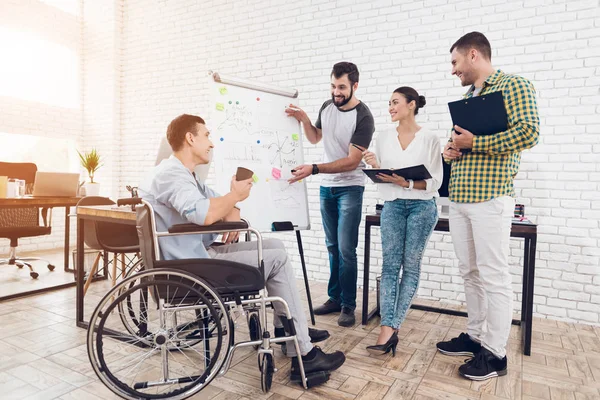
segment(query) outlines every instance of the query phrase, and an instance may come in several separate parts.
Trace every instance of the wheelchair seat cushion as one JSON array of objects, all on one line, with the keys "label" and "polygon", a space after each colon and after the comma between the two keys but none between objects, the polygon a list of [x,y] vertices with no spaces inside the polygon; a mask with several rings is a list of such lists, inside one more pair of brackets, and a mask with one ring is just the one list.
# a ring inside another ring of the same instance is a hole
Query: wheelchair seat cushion
[{"label": "wheelchair seat cushion", "polygon": [[256,293],[264,288],[264,281],[260,270],[256,267],[227,260],[222,260],[207,258],[199,259],[185,259],[179,260],[157,261],[154,265],[155,268],[171,268],[188,272],[193,274],[202,279],[210,285],[222,296],[228,296],[236,293],[245,294]]}]

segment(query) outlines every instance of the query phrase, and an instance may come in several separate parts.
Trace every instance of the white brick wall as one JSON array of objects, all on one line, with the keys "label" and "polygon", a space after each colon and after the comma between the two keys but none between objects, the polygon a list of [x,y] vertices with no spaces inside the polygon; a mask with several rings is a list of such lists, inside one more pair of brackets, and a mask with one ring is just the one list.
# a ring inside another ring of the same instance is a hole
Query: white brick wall
[{"label": "white brick wall", "polygon": [[[538,91],[542,130],[540,145],[525,154],[516,182],[518,202],[525,204],[527,215],[539,225],[535,312],[540,315],[597,323],[600,317],[599,182],[600,138],[599,63],[600,33],[598,1],[538,1],[534,2],[452,1],[321,1],[289,3],[260,1],[193,2],[157,1],[149,8],[146,1],[126,1],[124,12],[121,150],[121,185],[137,180],[141,171],[153,165],[157,142],[171,118],[185,111],[205,115],[209,106],[204,75],[207,69],[299,89],[300,103],[314,120],[318,108],[328,96],[328,76],[333,63],[349,59],[357,64],[362,72],[358,96],[373,110],[378,132],[389,127],[386,106],[390,92],[399,85],[411,85],[427,96],[428,104],[419,118],[421,124],[438,132],[441,138],[446,137],[450,123],[446,102],[459,98],[464,90],[450,74],[448,47],[466,31],[481,30],[492,41],[494,64],[507,72],[518,73],[533,81]],[[462,284],[449,235],[435,232],[425,253],[420,297],[463,302]],[[303,233],[310,278],[323,280],[328,278],[328,264],[318,205],[318,180],[312,178],[308,183],[312,231]],[[511,241],[511,262],[516,299],[520,300],[523,243]],[[381,238],[375,232],[372,248],[372,277],[381,271]],[[378,200],[375,187],[368,185],[365,194],[365,213],[372,213]],[[323,147],[305,144],[306,162],[319,162]],[[294,236],[283,235],[292,254],[296,253]],[[358,247],[361,261],[364,246]]]},{"label": "white brick wall", "polygon": [[83,2],[83,23],[82,27],[83,43],[83,139],[82,148],[88,151],[95,147],[101,157],[103,165],[95,175],[94,180],[101,184],[101,195],[109,196],[115,199],[117,187],[111,183],[118,180],[120,127],[120,88],[121,60],[120,43],[123,13],[121,1],[87,1]]},{"label": "white brick wall", "polygon": [[[459,99],[464,90],[450,73],[448,48],[459,36],[474,29],[486,33],[492,44],[494,65],[507,72],[520,74],[531,80],[537,88],[542,126],[540,145],[523,154],[521,170],[516,180],[517,202],[525,204],[527,215],[539,225],[535,311],[537,315],[595,323],[600,323],[600,118],[600,22],[598,0],[476,1],[437,0],[413,1],[316,0],[291,2],[248,0],[199,1],[181,0],[84,0],[84,52],[83,134],[85,147],[97,146],[107,157],[107,164],[98,175],[100,181],[116,181],[107,193],[125,195],[124,184],[136,184],[142,173],[153,165],[158,144],[170,119],[183,112],[207,115],[208,103],[206,72],[211,69],[227,74],[299,89],[300,103],[314,120],[320,104],[327,99],[331,66],[340,59],[354,61],[362,71],[358,97],[372,109],[378,131],[388,128],[387,103],[391,91],[401,85],[411,85],[427,97],[427,105],[419,116],[419,123],[446,138],[450,125],[446,102]],[[448,234],[434,233],[425,252],[420,297],[463,302],[464,298],[452,245]],[[318,180],[312,178],[308,183],[312,231],[303,233],[310,278],[327,280],[328,264],[318,205]],[[522,241],[511,241],[511,264],[516,300],[520,300]],[[372,248],[372,278],[381,268],[380,234],[375,230]],[[374,185],[366,186],[364,213],[372,213],[378,200]],[[320,162],[322,146],[305,144],[305,161]],[[292,254],[296,254],[294,235],[282,235]],[[359,245],[358,256],[362,261],[363,245]],[[299,269],[299,257],[293,256],[295,266]]]},{"label": "white brick wall", "polygon": [[[154,161],[157,144],[171,118],[185,111],[207,116],[208,105],[206,70],[213,69],[223,73],[299,89],[301,105],[314,120],[319,107],[329,96],[328,88],[331,66],[342,59],[357,63],[362,74],[357,94],[373,111],[378,131],[388,128],[387,101],[392,90],[401,85],[411,85],[426,96],[428,102],[418,121],[445,138],[451,125],[446,103],[459,98],[464,90],[450,74],[448,47],[459,37],[472,29],[484,32],[492,43],[494,65],[510,73],[518,73],[532,80],[538,91],[541,122],[541,142],[536,148],[523,154],[522,168],[516,180],[517,202],[525,204],[527,215],[539,225],[535,311],[539,315],[596,323],[600,317],[600,199],[598,193],[600,186],[600,92],[600,25],[598,1],[390,1],[309,1],[289,2],[265,1],[160,1],[125,1],[124,14],[121,102],[122,114],[119,187],[135,181]],[[450,236],[435,232],[425,253],[419,297],[463,302],[464,297]],[[310,278],[322,280],[328,279],[328,264],[318,205],[318,178],[308,182],[312,231],[303,233]],[[516,299],[520,301],[523,242],[512,240],[510,257]],[[376,231],[373,237],[371,287],[381,267],[381,239]],[[372,213],[378,200],[374,185],[366,186],[364,213]],[[320,162],[322,145],[312,146],[305,142],[306,162]],[[282,235],[292,254],[297,254],[294,235]],[[358,257],[363,260],[362,230]],[[293,256],[294,261],[299,273],[299,257]]]}]

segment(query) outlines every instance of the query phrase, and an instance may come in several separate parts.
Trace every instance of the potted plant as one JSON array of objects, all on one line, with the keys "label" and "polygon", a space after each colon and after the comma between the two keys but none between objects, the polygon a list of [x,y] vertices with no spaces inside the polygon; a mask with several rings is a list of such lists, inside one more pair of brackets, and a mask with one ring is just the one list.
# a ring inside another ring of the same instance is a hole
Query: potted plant
[{"label": "potted plant", "polygon": [[98,196],[100,192],[100,184],[94,181],[94,175],[97,170],[102,166],[100,163],[100,157],[95,148],[89,152],[85,152],[82,154],[78,151],[82,167],[87,171],[89,178],[89,182],[85,183],[85,188],[86,196]]}]

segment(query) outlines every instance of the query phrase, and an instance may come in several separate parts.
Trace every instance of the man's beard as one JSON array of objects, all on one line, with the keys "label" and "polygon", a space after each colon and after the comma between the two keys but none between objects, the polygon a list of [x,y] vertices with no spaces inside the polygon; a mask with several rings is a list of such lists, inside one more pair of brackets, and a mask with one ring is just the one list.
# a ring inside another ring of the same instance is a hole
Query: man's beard
[{"label": "man's beard", "polygon": [[342,102],[338,104],[334,95],[332,93],[332,100],[335,106],[339,108],[344,106],[345,105],[352,99],[353,95],[353,89],[351,86],[351,91],[349,96],[342,101]]},{"label": "man's beard", "polygon": [[466,73],[463,72],[462,74],[464,79],[462,80],[461,81],[461,85],[464,87],[470,86],[474,84],[475,80],[472,77],[473,73],[472,75],[471,71],[467,71]]}]

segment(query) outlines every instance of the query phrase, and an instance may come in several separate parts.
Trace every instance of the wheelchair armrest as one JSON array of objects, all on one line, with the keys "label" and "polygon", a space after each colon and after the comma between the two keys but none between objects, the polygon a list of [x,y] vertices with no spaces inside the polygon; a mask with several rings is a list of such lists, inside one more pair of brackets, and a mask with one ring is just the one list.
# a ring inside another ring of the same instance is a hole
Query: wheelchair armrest
[{"label": "wheelchair armrest", "polygon": [[199,225],[192,223],[177,224],[170,227],[168,230],[169,233],[205,233],[225,231],[227,232],[239,230],[244,230],[248,229],[249,225],[244,221],[221,221],[210,225]]}]

